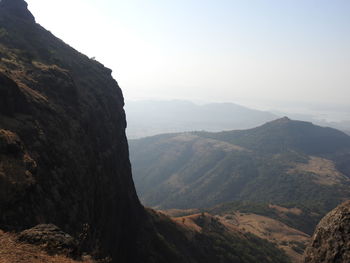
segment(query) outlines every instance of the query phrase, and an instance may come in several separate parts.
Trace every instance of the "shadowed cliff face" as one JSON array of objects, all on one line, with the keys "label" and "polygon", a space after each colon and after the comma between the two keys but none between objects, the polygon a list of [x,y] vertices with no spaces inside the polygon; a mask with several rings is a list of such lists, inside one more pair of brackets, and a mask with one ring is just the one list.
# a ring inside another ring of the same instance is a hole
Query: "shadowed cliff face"
[{"label": "shadowed cliff face", "polygon": [[29,22],[35,22],[35,20],[33,16],[30,12],[27,11],[27,3],[22,0],[1,0],[0,3],[0,7],[3,11],[1,12],[5,12],[10,14],[18,19],[26,20]]},{"label": "shadowed cliff face", "polygon": [[40,223],[54,223],[70,233],[78,236],[83,224],[89,224],[90,230],[85,246],[90,250],[98,249],[105,255],[118,255],[120,260],[132,260],[133,254],[129,250],[134,247],[140,219],[144,211],[137,198],[131,176],[127,142],[124,131],[126,126],[123,97],[117,83],[111,76],[111,70],[81,54],[58,39],[35,22],[24,1],[20,0],[1,0],[0,5],[0,160],[0,229],[17,230],[28,228]]},{"label": "shadowed cliff face", "polygon": [[350,262],[350,201],[347,201],[333,210],[322,219],[316,229],[311,242],[305,253],[305,263],[341,263]]}]

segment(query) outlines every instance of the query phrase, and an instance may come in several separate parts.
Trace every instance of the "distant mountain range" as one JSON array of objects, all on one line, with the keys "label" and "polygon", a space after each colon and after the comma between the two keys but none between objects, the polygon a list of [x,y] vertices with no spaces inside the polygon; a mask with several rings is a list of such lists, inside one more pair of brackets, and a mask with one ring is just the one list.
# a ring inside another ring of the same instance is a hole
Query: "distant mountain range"
[{"label": "distant mountain range", "polygon": [[344,133],[335,129],[316,126],[311,123],[291,120],[287,118],[282,118],[253,129],[237,131],[227,131],[218,133],[202,132],[178,133],[161,135],[129,141],[134,180],[139,196],[145,205],[166,209],[175,208],[205,208],[232,202],[242,201],[256,203],[273,204],[290,207],[298,207],[307,212],[308,216],[304,215],[304,220],[309,220],[310,224],[306,226],[299,225],[299,229],[311,233],[319,218],[343,201],[350,198],[350,137]]},{"label": "distant mountain range", "polygon": [[198,105],[188,101],[172,100],[174,101],[142,101],[126,102],[125,109],[128,123],[127,130],[128,138],[133,139],[165,133],[203,130],[208,131],[218,131],[238,129],[246,129],[255,127],[261,125],[266,122],[277,118],[279,116],[268,112],[251,109],[232,103],[214,103],[202,105]]},{"label": "distant mountain range", "polygon": [[342,121],[335,122],[320,120],[313,116],[305,114],[295,114],[287,112],[274,112],[262,111],[231,103],[212,103],[201,105],[196,104],[189,101],[174,100],[166,101],[159,101],[146,100],[142,101],[127,101],[125,108],[128,122],[127,133],[129,139],[134,139],[166,133],[196,131],[203,131],[218,132],[226,130],[248,129],[253,128],[283,116],[289,116],[295,119],[312,122],[318,125],[332,127],[343,131],[350,134],[350,121]]}]

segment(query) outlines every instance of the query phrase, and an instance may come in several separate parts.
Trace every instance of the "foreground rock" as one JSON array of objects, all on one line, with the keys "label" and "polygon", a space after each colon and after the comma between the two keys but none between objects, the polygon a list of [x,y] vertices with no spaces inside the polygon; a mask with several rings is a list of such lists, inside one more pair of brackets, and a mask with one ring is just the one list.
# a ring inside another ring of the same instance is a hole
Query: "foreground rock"
[{"label": "foreground rock", "polygon": [[44,250],[42,246],[38,245],[35,245],[19,241],[17,235],[13,233],[7,233],[0,230],[0,262],[3,263],[60,263],[100,263],[93,260],[88,255],[84,256],[78,260],[75,260],[64,255],[58,254],[51,255]]},{"label": "foreground rock", "polygon": [[350,262],[350,201],[347,201],[333,210],[323,218],[317,227],[312,239],[310,246],[307,249],[305,253],[305,263],[345,263]]},{"label": "foreground rock", "polygon": [[56,226],[52,224],[42,224],[34,227],[30,229],[22,231],[18,237],[19,242],[24,242],[35,245],[39,245],[41,247],[50,254],[62,254],[73,257],[77,256],[78,252],[78,243],[73,237],[66,233]]}]

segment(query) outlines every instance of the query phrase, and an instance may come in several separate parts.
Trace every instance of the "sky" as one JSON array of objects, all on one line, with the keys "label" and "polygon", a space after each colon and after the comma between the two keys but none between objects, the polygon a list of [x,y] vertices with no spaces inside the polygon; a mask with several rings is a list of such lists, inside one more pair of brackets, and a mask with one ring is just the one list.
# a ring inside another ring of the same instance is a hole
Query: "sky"
[{"label": "sky", "polygon": [[113,70],[113,75],[120,85],[127,100],[150,99],[183,99],[206,102],[236,102],[251,106],[280,109],[284,107],[316,108],[322,105],[344,110],[345,114],[350,114],[350,1],[346,0],[98,0],[27,0],[30,9],[35,16],[38,23],[78,50],[96,59]]}]

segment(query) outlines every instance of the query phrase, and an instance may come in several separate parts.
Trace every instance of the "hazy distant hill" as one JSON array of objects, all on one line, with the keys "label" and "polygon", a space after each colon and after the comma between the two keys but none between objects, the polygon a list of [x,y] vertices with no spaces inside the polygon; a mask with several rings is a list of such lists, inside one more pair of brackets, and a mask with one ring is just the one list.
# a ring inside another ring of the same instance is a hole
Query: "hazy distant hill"
[{"label": "hazy distant hill", "polygon": [[262,153],[266,153],[275,154],[290,151],[295,151],[311,155],[322,155],[333,154],[342,150],[350,148],[350,137],[342,132],[332,128],[316,126],[309,122],[299,121],[293,121],[286,117],[268,123],[254,129],[238,131],[229,131],[217,133],[210,133],[202,132],[196,133],[202,137],[209,138],[236,144],[242,147]]},{"label": "hazy distant hill", "polygon": [[127,116],[128,125],[127,130],[127,134],[129,138],[139,138],[163,133],[192,131],[196,130],[217,131],[252,128],[277,118],[277,115],[268,112],[250,109],[242,106],[231,103],[215,103],[203,105],[197,105],[191,102],[173,100],[175,101],[143,101],[127,102],[125,108]]},{"label": "hazy distant hill", "polygon": [[350,198],[350,165],[348,161],[350,154],[350,137],[338,130],[316,126],[310,123],[290,120],[285,117],[253,129],[242,131],[230,131],[217,133],[201,132],[168,134],[130,141],[130,150],[135,184],[142,201],[146,205],[164,208],[202,208],[239,200],[249,200],[253,202],[268,203],[284,205],[292,204],[309,209],[320,216],[333,208],[345,199]]},{"label": "hazy distant hill", "polygon": [[[311,114],[306,108],[304,114],[298,113],[293,113],[293,110],[289,111],[281,111],[271,110],[271,114],[272,113],[278,116],[288,116],[292,119],[294,119],[313,123],[320,126],[329,127],[345,132],[349,135],[350,133],[350,122],[349,117],[350,108],[345,108],[335,109],[329,106],[325,105],[319,105],[318,111],[314,110]],[[297,104],[293,104],[293,108],[298,107]]]}]

